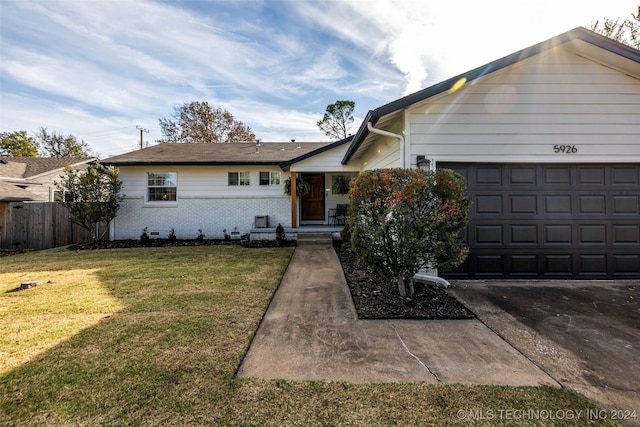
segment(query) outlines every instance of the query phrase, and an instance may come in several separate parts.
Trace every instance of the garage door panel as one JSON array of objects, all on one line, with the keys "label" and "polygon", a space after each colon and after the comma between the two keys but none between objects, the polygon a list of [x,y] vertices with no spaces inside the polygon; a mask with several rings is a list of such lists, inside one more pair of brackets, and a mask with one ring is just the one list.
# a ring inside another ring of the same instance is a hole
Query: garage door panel
[{"label": "garage door panel", "polygon": [[538,226],[534,224],[515,224],[510,226],[510,236],[509,243],[512,245],[522,246],[523,245],[530,245],[537,246],[539,241],[538,234]]},{"label": "garage door panel", "polygon": [[584,215],[600,214],[604,215],[606,212],[606,200],[604,195],[577,195],[578,205],[578,213]]},{"label": "garage door panel", "polygon": [[572,255],[568,254],[550,254],[542,256],[542,260],[544,267],[543,269],[546,275],[551,276],[571,276],[573,272]]},{"label": "garage door panel", "polygon": [[544,231],[543,234],[544,239],[542,243],[543,246],[571,245],[573,241],[572,236],[572,224],[557,224],[555,225],[544,225],[543,228]]},{"label": "garage door panel", "polygon": [[595,164],[501,164],[439,163],[437,167],[444,167],[463,172],[469,177],[468,191],[473,201],[470,224],[463,234],[470,249],[467,261],[457,269],[443,274],[447,277],[472,278],[530,277],[535,278],[640,278],[640,164],[611,165]]},{"label": "garage door panel", "polygon": [[512,215],[537,215],[538,211],[538,197],[535,195],[509,195],[509,213]]},{"label": "garage door panel", "polygon": [[560,186],[558,185],[567,186],[572,184],[571,176],[571,171],[570,167],[566,166],[544,166],[543,169],[543,180],[542,184],[546,186]]},{"label": "garage door panel", "polygon": [[600,224],[598,225],[578,225],[578,244],[583,245],[601,245],[603,246],[607,244],[607,228],[606,224]]},{"label": "garage door panel", "polygon": [[612,201],[612,213],[615,215],[640,215],[640,196],[636,195],[628,195],[614,195],[611,197]]},{"label": "garage door panel", "polygon": [[577,168],[577,185],[587,185],[591,187],[595,185],[605,186],[605,168],[602,166],[584,166]]},{"label": "garage door panel", "polygon": [[612,258],[613,258],[613,270],[615,276],[632,276],[628,278],[637,278],[637,275],[640,274],[640,255],[628,255],[614,254]]},{"label": "garage door panel", "polygon": [[502,225],[479,225],[475,227],[475,244],[480,245],[497,245],[501,246],[504,244],[503,227]]},{"label": "garage door panel", "polygon": [[553,215],[572,215],[572,196],[569,194],[565,194],[563,195],[543,195],[544,205],[543,203],[544,209],[543,211],[546,216]]},{"label": "garage door panel", "polygon": [[578,255],[579,269],[578,274],[583,276],[586,275],[591,277],[595,275],[598,276],[606,276],[607,268],[607,259],[606,255]]},{"label": "garage door panel", "polygon": [[475,207],[475,213],[479,215],[502,215],[503,211],[502,200],[502,195],[477,195],[474,200],[473,206]]},{"label": "garage door panel", "polygon": [[636,186],[640,185],[640,172],[638,167],[634,166],[617,166],[615,165],[611,167],[611,172],[612,178],[611,183],[614,185],[625,185]]},{"label": "garage door panel", "polygon": [[612,227],[613,231],[613,245],[638,245],[640,248],[640,225],[615,225],[615,223]]},{"label": "garage door panel", "polygon": [[485,255],[483,256],[478,256],[476,259],[476,270],[478,275],[491,275],[492,277],[499,276],[503,275],[504,268],[504,264],[503,257],[499,255]]},{"label": "garage door panel", "polygon": [[536,276],[538,273],[538,256],[534,254],[524,254],[522,255],[515,255],[511,256],[509,261],[510,269],[510,274],[517,276]]},{"label": "garage door panel", "polygon": [[474,184],[483,186],[490,185],[498,186],[502,185],[503,181],[502,176],[503,169],[498,165],[494,165],[490,166],[477,167],[475,175],[475,180]]},{"label": "garage door panel", "polygon": [[533,186],[537,185],[537,180],[536,167],[532,166],[516,166],[509,169],[509,183],[513,185],[529,185]]}]

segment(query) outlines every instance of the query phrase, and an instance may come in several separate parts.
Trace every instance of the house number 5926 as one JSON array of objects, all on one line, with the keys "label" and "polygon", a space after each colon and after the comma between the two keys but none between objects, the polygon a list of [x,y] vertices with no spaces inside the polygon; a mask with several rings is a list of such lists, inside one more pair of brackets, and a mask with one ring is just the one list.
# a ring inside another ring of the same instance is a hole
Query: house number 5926
[{"label": "house number 5926", "polygon": [[573,145],[553,145],[554,153],[556,153],[573,154],[578,152],[577,146]]}]

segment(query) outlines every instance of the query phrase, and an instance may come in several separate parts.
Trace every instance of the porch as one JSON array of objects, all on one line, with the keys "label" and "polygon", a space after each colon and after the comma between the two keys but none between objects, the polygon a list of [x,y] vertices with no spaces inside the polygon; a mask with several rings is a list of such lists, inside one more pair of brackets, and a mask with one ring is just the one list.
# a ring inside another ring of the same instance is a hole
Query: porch
[{"label": "porch", "polygon": [[[344,226],[339,225],[313,224],[315,225],[301,225],[296,228],[284,227],[285,237],[288,240],[298,240],[298,236],[301,234],[318,233],[323,233],[330,234],[333,239],[340,239],[340,234]],[[267,228],[252,228],[250,231],[250,240],[276,240],[276,227],[269,227]]]}]

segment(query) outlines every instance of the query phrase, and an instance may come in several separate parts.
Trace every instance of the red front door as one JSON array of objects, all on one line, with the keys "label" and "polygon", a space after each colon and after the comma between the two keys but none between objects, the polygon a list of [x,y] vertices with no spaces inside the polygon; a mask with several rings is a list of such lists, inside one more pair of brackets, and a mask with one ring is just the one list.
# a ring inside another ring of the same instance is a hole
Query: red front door
[{"label": "red front door", "polygon": [[301,198],[301,221],[325,221],[325,185],[324,174],[303,174],[302,178],[310,184],[310,191],[308,195]]}]

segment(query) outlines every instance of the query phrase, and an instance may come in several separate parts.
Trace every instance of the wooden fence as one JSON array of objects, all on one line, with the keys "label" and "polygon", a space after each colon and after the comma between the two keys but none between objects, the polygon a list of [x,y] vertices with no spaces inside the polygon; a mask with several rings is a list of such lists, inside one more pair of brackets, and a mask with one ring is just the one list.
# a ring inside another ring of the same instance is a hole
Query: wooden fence
[{"label": "wooden fence", "polygon": [[[70,222],[68,211],[64,206],[54,202],[38,202],[34,203],[14,202],[0,202],[0,251],[33,250],[44,249],[91,241],[91,232]],[[100,224],[96,226],[99,233],[105,232],[106,224]]]}]

